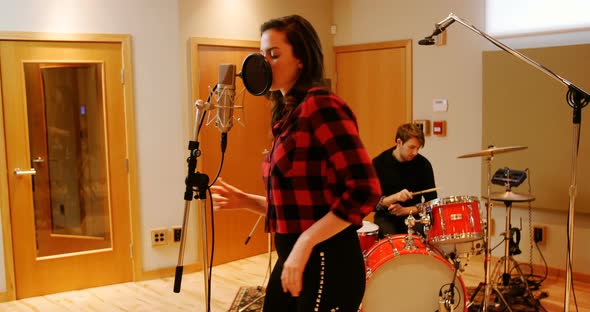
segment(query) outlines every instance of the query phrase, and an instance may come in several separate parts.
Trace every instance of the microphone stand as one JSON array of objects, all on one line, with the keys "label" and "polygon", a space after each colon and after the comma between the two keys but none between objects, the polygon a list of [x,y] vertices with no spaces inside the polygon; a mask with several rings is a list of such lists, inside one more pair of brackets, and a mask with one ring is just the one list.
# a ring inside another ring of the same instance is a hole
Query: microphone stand
[{"label": "microphone stand", "polygon": [[[496,46],[534,67],[568,87],[566,98],[568,104],[573,110],[573,115],[572,122],[573,126],[572,143],[572,158],[571,177],[569,190],[568,227],[568,239],[567,243],[568,253],[566,259],[566,276],[564,302],[564,311],[568,312],[572,280],[571,279],[572,271],[574,228],[574,219],[575,201],[577,189],[576,180],[577,162],[579,147],[582,110],[590,101],[590,94],[575,85],[569,81],[556,74],[544,66],[515,50],[507,46],[485,33],[481,31],[474,26],[467,23],[452,13],[450,13],[444,20],[436,24],[434,34],[424,39],[430,39],[443,31],[455,21],[488,40]],[[489,286],[486,282],[486,289],[483,308],[486,312],[487,304],[487,297]]]},{"label": "microphone stand", "polygon": [[444,284],[439,291],[439,310],[440,312],[444,311],[448,311],[453,312],[454,310],[455,300],[454,301],[455,293],[454,294],[455,287],[455,283],[456,279],[459,269],[460,264],[460,260],[455,257],[457,256],[453,253],[451,253],[448,260],[452,261],[453,267],[455,268],[452,281],[449,285],[449,289],[444,291],[443,292]]},{"label": "microphone stand", "polygon": [[185,199],[183,222],[183,229],[181,233],[181,237],[178,261],[175,272],[174,289],[175,294],[180,292],[183,270],[183,265],[186,236],[186,230],[188,227],[188,220],[193,194],[196,191],[195,199],[199,198],[199,207],[201,211],[202,223],[202,255],[206,311],[210,311],[210,294],[208,252],[207,238],[208,236],[206,214],[206,198],[209,181],[209,177],[205,174],[196,172],[197,164],[197,159],[201,154],[198,138],[200,129],[207,111],[210,109],[210,104],[201,100],[197,100],[196,105],[196,112],[193,136],[193,140],[189,141],[188,148],[190,152],[189,156],[187,160],[188,166],[187,176],[185,180],[185,184],[184,201]]}]

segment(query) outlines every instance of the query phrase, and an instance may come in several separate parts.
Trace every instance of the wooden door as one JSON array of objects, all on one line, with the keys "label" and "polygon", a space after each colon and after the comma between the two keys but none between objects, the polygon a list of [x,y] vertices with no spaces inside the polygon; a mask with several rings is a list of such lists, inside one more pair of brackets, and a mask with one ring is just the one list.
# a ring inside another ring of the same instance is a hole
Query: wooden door
[{"label": "wooden door", "polygon": [[336,64],[335,89],[337,94],[344,98],[357,116],[361,138],[371,157],[374,157],[386,149],[393,146],[397,127],[412,120],[412,59],[411,40],[334,47]]},{"label": "wooden door", "polygon": [[63,291],[131,281],[133,276],[130,249],[131,238],[126,143],[125,112],[121,79],[122,63],[121,43],[95,43],[24,41],[0,41],[1,82],[6,140],[8,183],[17,299]]},{"label": "wooden door", "polygon": [[[262,163],[264,150],[270,150],[271,145],[270,124],[270,103],[263,97],[255,97],[245,91],[241,79],[236,78],[236,94],[242,93],[236,96],[235,106],[245,106],[240,110],[234,110],[234,126],[228,133],[228,144],[221,174],[225,181],[247,192],[264,195],[264,186],[262,182]],[[238,210],[216,212],[213,216],[215,233],[214,264],[220,264],[263,253],[268,250],[267,237],[264,231],[264,219],[260,220],[249,243],[245,246],[245,241],[258,220],[259,216],[250,212]],[[218,64],[235,64],[239,74],[244,58],[251,53],[259,53],[259,41],[241,41],[194,38],[192,42],[193,90],[193,102],[197,99],[207,99],[211,88],[218,82]],[[202,155],[198,160],[199,170],[209,176],[211,180],[215,177],[221,160],[220,133],[212,122],[201,130],[200,139]],[[209,228],[211,230],[211,214],[207,212]],[[216,110],[208,112],[210,117],[215,114]],[[211,232],[208,237],[211,244]]]}]

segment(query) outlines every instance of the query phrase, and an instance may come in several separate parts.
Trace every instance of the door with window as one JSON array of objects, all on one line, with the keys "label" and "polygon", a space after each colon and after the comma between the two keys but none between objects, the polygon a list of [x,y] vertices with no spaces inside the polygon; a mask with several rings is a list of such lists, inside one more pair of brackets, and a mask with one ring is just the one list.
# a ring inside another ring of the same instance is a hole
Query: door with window
[{"label": "door with window", "polygon": [[8,183],[17,299],[63,291],[131,281],[133,276],[130,249],[131,242],[124,100],[121,78],[122,64],[121,43],[99,43],[20,41],[0,41],[0,68],[7,160]]}]

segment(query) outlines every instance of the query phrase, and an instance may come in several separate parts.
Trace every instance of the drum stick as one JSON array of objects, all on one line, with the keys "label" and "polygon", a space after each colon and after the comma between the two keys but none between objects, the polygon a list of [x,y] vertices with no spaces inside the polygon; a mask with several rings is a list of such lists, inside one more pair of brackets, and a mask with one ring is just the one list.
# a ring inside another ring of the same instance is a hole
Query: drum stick
[{"label": "drum stick", "polygon": [[417,195],[418,195],[431,192],[437,191],[439,188],[432,188],[428,189],[416,192],[412,192],[412,196]]}]

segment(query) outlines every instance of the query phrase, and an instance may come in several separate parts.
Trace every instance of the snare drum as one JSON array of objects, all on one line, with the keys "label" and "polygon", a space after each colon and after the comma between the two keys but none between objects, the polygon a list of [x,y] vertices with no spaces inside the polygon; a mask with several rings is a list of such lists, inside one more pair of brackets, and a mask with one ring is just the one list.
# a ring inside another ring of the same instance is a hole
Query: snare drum
[{"label": "snare drum", "polygon": [[420,240],[419,236],[415,235],[411,238],[415,247],[406,249],[406,234],[390,235],[381,240],[365,254],[366,276],[366,289],[362,304],[362,312],[388,312],[393,310],[397,311],[430,312],[439,310],[439,293],[445,293],[450,291],[450,285],[455,277],[453,292],[453,311],[467,311],[466,298],[467,292],[461,276],[455,276],[455,270],[450,263],[444,260],[436,249],[431,249]]},{"label": "snare drum", "polygon": [[483,235],[478,198],[473,196],[451,196],[453,197],[439,198],[435,199],[422,204],[424,211],[431,214],[431,226],[427,236],[429,241],[434,244],[446,244],[468,242],[482,239]]},{"label": "snare drum", "polygon": [[377,241],[378,235],[379,226],[375,224],[368,221],[363,221],[363,226],[357,230],[357,235],[358,235],[363,253],[367,252],[375,243]]}]

